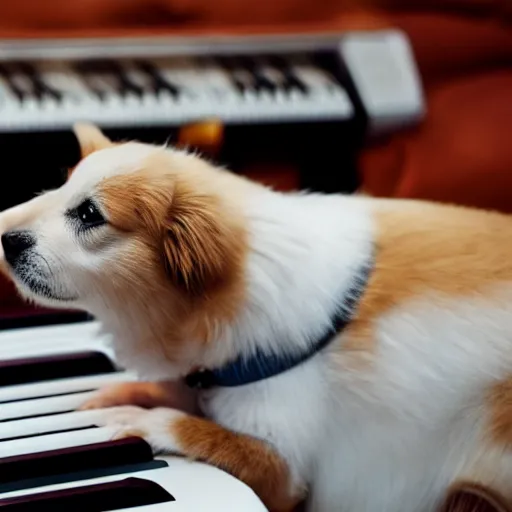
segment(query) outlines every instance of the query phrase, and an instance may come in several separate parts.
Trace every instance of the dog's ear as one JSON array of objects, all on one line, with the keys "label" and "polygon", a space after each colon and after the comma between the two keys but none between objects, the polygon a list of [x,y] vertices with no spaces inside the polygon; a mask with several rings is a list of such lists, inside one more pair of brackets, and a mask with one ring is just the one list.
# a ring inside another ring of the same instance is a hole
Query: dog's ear
[{"label": "dog's ear", "polygon": [[445,501],[438,512],[512,512],[512,506],[506,503],[504,499],[495,491],[485,486],[465,482],[455,485],[449,492]]},{"label": "dog's ear", "polygon": [[241,266],[243,236],[222,213],[217,200],[213,197],[196,194],[179,184],[174,191],[172,204],[168,211],[165,221],[163,237],[163,250],[166,272],[177,287],[191,296],[201,296],[232,279]]},{"label": "dog's ear", "polygon": [[97,126],[86,123],[77,123],[72,127],[79,144],[81,154],[81,158],[83,158],[98,150],[107,148],[113,145],[113,142],[107,137],[103,133]]},{"label": "dog's ear", "polygon": [[[105,136],[101,130],[94,125],[86,123],[76,123],[73,127],[73,131],[78,141],[80,152],[80,158],[82,159],[94,152],[112,146],[113,142]],[[73,172],[74,172],[75,166],[67,170],[67,179],[69,179]]]}]

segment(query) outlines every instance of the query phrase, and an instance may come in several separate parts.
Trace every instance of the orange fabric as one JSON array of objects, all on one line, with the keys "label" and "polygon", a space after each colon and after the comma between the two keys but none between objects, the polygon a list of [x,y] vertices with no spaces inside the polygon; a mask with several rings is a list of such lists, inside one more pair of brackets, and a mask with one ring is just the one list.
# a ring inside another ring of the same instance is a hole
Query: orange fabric
[{"label": "orange fabric", "polygon": [[239,0],[218,0],[214,2],[202,0],[81,0],[77,3],[66,0],[48,0],[41,2],[30,0],[18,0],[14,2],[3,2],[0,6],[0,28],[14,28],[40,31],[53,30],[116,28],[162,26],[169,27],[187,24],[205,27],[258,25],[265,26],[278,24],[330,22],[341,12],[345,12],[349,9],[362,9],[377,8],[387,10],[439,11],[465,13],[498,17],[510,12],[510,0],[324,0],[320,3],[309,0],[277,0],[273,2],[251,1],[245,3],[241,10]]},{"label": "orange fabric", "polygon": [[512,212],[512,137],[510,129],[512,116],[512,25],[505,15],[498,18],[469,17],[431,13],[418,15],[396,14],[394,19],[410,36],[426,88],[428,113],[425,122],[418,128],[394,134],[366,149],[360,157],[360,171],[364,189],[372,195],[436,200]]},{"label": "orange fabric", "polygon": [[334,14],[339,6],[339,0],[325,0],[320,3],[313,3],[308,0],[282,0],[274,2],[247,2],[241,10],[239,0],[219,0],[215,2],[192,0],[81,0],[77,3],[66,0],[47,0],[43,3],[32,0],[18,0],[14,2],[2,2],[2,26],[9,27],[14,24],[19,28],[26,28],[38,30],[81,28],[92,29],[101,27],[160,26],[167,26],[187,24],[199,24],[204,27],[211,25],[268,24],[284,22],[289,23],[327,19]]},{"label": "orange fabric", "polygon": [[395,13],[390,17],[390,22],[407,33],[414,51],[422,77],[427,87],[433,82],[445,81],[457,75],[472,73],[512,64],[512,24],[507,23],[505,17],[474,17],[442,13],[433,11],[418,13]]},{"label": "orange fabric", "polygon": [[424,124],[416,130],[397,135],[373,148],[369,148],[361,157],[361,170],[365,189],[378,195],[408,198],[419,198],[472,205],[512,212],[512,135],[510,130],[512,117],[512,72],[504,69],[476,74],[469,79],[465,77],[437,86],[431,90],[428,97],[429,113]]}]

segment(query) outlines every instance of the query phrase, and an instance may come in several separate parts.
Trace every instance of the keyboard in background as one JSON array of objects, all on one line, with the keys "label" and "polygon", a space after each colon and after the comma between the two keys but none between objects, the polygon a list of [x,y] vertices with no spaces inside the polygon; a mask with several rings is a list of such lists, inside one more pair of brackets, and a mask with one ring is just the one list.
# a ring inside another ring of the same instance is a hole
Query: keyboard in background
[{"label": "keyboard in background", "polygon": [[178,125],[208,118],[221,119],[225,124],[307,122],[338,120],[344,121],[355,116],[354,108],[345,89],[322,61],[321,56],[299,53],[291,54],[224,56],[220,55],[158,58],[87,59],[74,62],[53,60],[39,62],[13,61],[0,64],[0,83],[3,100],[3,114],[0,120],[0,131],[18,131],[66,129],[78,119],[94,122],[109,127]]},{"label": "keyboard in background", "polygon": [[345,34],[198,38],[154,38],[58,41],[0,41],[0,150],[8,166],[4,171],[11,183],[0,191],[0,209],[25,201],[41,190],[57,187],[63,182],[67,170],[79,161],[78,144],[70,128],[76,120],[95,122],[113,139],[136,139],[154,143],[177,142],[182,125],[215,118],[224,125],[223,144],[215,160],[238,173],[248,166],[277,168],[281,165],[298,169],[300,188],[330,192],[353,192],[357,187],[357,155],[368,134],[393,130],[419,120],[423,112],[421,89],[407,39],[396,31]]}]

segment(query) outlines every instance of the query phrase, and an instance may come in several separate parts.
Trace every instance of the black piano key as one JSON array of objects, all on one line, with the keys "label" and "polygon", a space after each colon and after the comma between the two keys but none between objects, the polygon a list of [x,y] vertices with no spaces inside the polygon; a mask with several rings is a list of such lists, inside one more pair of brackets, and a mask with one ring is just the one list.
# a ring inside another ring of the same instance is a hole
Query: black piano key
[{"label": "black piano key", "polygon": [[144,92],[143,88],[137,84],[128,76],[123,68],[118,62],[112,61],[106,61],[103,66],[103,69],[110,72],[115,78],[118,82],[118,86],[120,94],[124,96],[130,93],[134,94],[142,98]]},{"label": "black piano key", "polygon": [[180,88],[165,78],[154,65],[149,62],[145,61],[137,61],[136,66],[151,79],[151,86],[153,93],[157,95],[162,92],[167,92],[176,98],[181,94]]},{"label": "black piano key", "polygon": [[55,100],[60,101],[62,98],[62,93],[45,83],[36,68],[32,64],[25,62],[16,63],[16,66],[31,82],[33,89],[33,94],[40,100],[45,97],[49,97]]},{"label": "black piano key", "polygon": [[101,59],[103,60],[93,60],[84,62],[82,68],[86,73],[95,74],[102,74],[111,76],[117,84],[117,92],[122,96],[132,93],[140,97],[143,95],[144,91],[139,85],[133,82],[119,63],[113,60]]},{"label": "black piano key", "polygon": [[148,505],[166,503],[175,501],[175,498],[158,484],[149,480],[131,477],[120,481],[77,487],[10,498],[0,499],[0,511],[5,512],[40,512],[44,510],[55,512],[83,511],[92,512],[98,512],[109,511]]},{"label": "black piano key", "polygon": [[239,72],[240,69],[232,58],[228,57],[218,57],[217,60],[221,66],[225,69],[232,83],[235,88],[240,94],[244,94],[246,91],[250,90],[250,85],[244,80],[240,77]]},{"label": "black piano key", "polygon": [[92,316],[85,312],[68,310],[62,310],[40,309],[28,313],[24,311],[23,315],[3,316],[0,320],[0,331],[9,329],[20,329],[30,327],[39,327],[53,325],[67,324],[89,322],[95,320]]},{"label": "black piano key", "polygon": [[91,61],[80,61],[76,63],[75,62],[74,67],[75,71],[80,75],[85,85],[100,101],[104,101],[107,97],[108,91],[104,89],[104,84],[99,84],[95,76],[98,72]]},{"label": "black piano key", "polygon": [[290,64],[286,60],[286,59],[280,56],[273,56],[269,58],[272,65],[277,68],[283,77],[283,81],[282,86],[286,92],[290,92],[292,90],[298,90],[304,94],[308,94],[308,87],[300,78],[296,76]]},{"label": "black piano key", "polygon": [[23,101],[27,97],[27,93],[20,87],[16,83],[13,79],[13,74],[12,70],[8,67],[0,64],[0,74],[4,79],[7,83],[12,93],[16,96],[19,101]]},{"label": "black piano key", "polygon": [[107,92],[101,88],[97,86],[94,82],[86,77],[84,77],[84,83],[85,85],[91,92],[93,94],[97,97],[99,101],[103,101],[105,100],[107,96]]},{"label": "black piano key", "polygon": [[67,475],[78,472],[82,473],[90,471],[130,465],[157,462],[153,460],[153,454],[150,446],[142,439],[134,437],[112,441],[40,452],[0,458],[0,492],[6,492],[5,487],[11,484],[16,485],[21,481],[53,477],[57,475]]},{"label": "black piano key", "polygon": [[254,88],[258,91],[266,91],[272,93],[277,90],[277,85],[274,83],[267,77],[265,75],[260,68],[252,58],[246,57],[241,57],[240,62],[241,66],[249,72],[253,78],[254,82]]},{"label": "black piano key", "polygon": [[106,355],[100,352],[90,351],[85,351],[76,353],[0,361],[0,386],[7,386],[58,379],[100,374],[105,373],[110,373],[116,370],[112,362]]}]

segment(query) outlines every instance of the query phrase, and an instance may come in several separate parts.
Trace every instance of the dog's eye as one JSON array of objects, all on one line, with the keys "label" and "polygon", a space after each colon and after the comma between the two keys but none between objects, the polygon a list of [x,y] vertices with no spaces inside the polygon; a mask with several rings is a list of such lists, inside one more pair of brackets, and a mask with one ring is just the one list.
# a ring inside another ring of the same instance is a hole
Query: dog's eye
[{"label": "dog's eye", "polygon": [[88,228],[98,226],[106,223],[106,221],[97,207],[90,199],[86,199],[82,204],[80,204],[76,210],[77,217],[83,226]]}]

